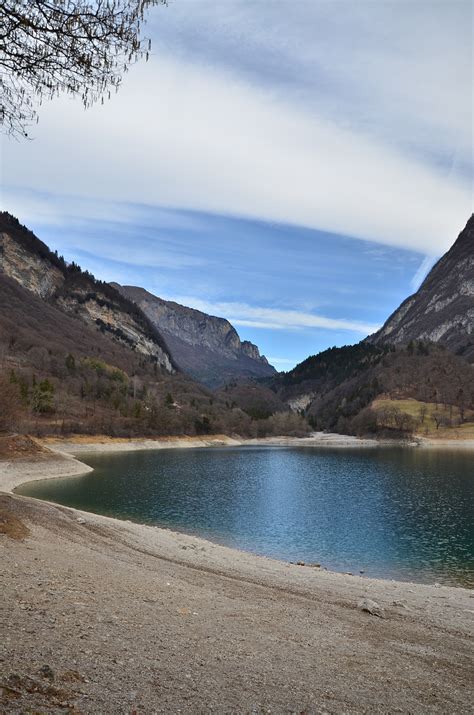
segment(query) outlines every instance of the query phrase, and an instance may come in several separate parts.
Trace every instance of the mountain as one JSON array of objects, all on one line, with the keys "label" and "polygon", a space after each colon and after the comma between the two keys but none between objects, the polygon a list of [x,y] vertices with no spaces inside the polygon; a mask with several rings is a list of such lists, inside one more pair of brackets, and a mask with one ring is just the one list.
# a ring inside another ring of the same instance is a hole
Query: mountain
[{"label": "mountain", "polygon": [[[432,424],[465,428],[474,418],[474,384],[473,375],[474,349],[474,217],[471,217],[451,249],[439,260],[416,293],[407,299],[378,332],[356,345],[332,348],[308,358],[289,372],[276,375],[265,381],[266,386],[294,410],[302,412],[316,429],[353,433],[409,431],[423,425],[422,416],[429,412]],[[413,414],[397,414],[401,403]]]},{"label": "mountain", "polygon": [[[474,392],[472,347],[473,273],[472,253],[474,221],[472,217],[451,250],[437,263],[417,293],[401,306],[378,333],[356,345],[334,348],[310,357],[287,373],[276,373],[251,343],[242,342],[229,322],[155,297],[141,289],[105,284],[52,251],[10,214],[0,212],[0,428],[39,434],[97,433],[115,435],[203,434],[218,433],[260,436],[275,434],[303,434],[311,428],[354,434],[402,435],[444,427],[457,430],[456,437],[474,435]],[[209,385],[221,385],[212,393],[181,370],[192,372]]]},{"label": "mountain", "polygon": [[113,283],[112,286],[137,305],[164,337],[176,364],[186,373],[209,387],[214,388],[236,379],[265,377],[274,374],[275,370],[260,353],[257,346],[248,341],[241,341],[235,329],[226,319],[209,315],[203,312],[158,297],[141,288]]},{"label": "mountain", "polygon": [[303,412],[315,429],[348,433],[379,432],[385,425],[371,410],[375,401],[383,398],[393,402],[392,409],[401,400],[409,400],[433,406],[443,414],[443,422],[452,425],[474,417],[474,382],[472,378],[473,367],[466,360],[433,343],[413,342],[406,346],[378,345],[362,342],[356,345],[329,349],[317,355],[309,357],[290,372],[276,376],[267,381],[267,386],[275,392],[279,398],[296,410]]},{"label": "mountain", "polygon": [[243,391],[214,393],[182,372],[174,361],[163,336],[136,305],[110,285],[99,281],[76,265],[67,263],[8,213],[0,213],[0,429],[40,435],[103,434],[114,436],[237,434],[244,436],[261,436],[280,433],[303,434],[310,430],[307,422],[289,411],[287,405],[271,395],[272,409],[260,410],[259,393],[268,395],[268,389],[248,386]]},{"label": "mountain", "polygon": [[[228,410],[202,387],[177,371],[171,372],[157,363],[153,356],[145,356],[108,331],[102,331],[78,315],[66,312],[53,302],[45,300],[23,286],[17,281],[0,272],[0,428],[35,434],[99,433],[115,436],[170,434],[190,434],[222,431],[227,419]],[[233,412],[231,416],[238,424],[238,416]]]},{"label": "mountain", "polygon": [[54,253],[30,231],[19,223],[17,219],[6,212],[0,212],[0,272],[19,283],[23,287],[43,300],[69,314],[80,318],[83,322],[156,363],[171,374],[176,368],[163,337],[136,305],[107,283],[96,280],[89,272],[83,271],[75,263],[67,264],[63,258]]},{"label": "mountain", "polygon": [[451,248],[437,263],[429,273],[416,293],[405,300],[400,306],[388,319],[379,331],[366,340],[376,346],[385,343],[396,345],[408,344],[412,340],[422,340],[441,344],[474,363],[474,214]]}]

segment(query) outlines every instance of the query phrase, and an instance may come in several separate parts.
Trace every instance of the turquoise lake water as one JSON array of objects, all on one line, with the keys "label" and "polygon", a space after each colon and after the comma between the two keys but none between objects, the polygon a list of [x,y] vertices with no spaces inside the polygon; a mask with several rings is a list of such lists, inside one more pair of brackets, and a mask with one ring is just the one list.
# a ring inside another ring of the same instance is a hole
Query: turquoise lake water
[{"label": "turquoise lake water", "polygon": [[422,582],[474,586],[474,459],[468,451],[446,451],[389,447],[370,449],[339,449],[256,447],[192,449],[85,455],[79,458],[94,467],[95,472],[79,477],[38,482],[22,486],[20,493],[95,512],[196,534],[233,547],[289,561],[304,561],[339,571]]}]

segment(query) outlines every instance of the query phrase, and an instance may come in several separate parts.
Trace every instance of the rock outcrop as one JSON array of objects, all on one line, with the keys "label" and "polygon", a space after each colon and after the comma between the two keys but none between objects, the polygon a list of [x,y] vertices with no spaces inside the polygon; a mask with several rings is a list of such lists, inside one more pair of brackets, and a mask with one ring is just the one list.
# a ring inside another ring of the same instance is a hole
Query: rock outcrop
[{"label": "rock outcrop", "polygon": [[416,293],[405,300],[401,305],[388,319],[382,328],[366,340],[374,344],[388,343],[395,345],[402,345],[414,340],[428,341],[441,344],[474,363],[474,214],[450,250],[437,263],[430,272]]},{"label": "rock outcrop", "polygon": [[227,319],[208,315],[200,311],[158,297],[141,288],[112,283],[112,286],[137,305],[164,337],[174,359],[178,366],[184,371],[207,386],[216,387],[234,379],[272,376],[276,371],[260,353],[257,346],[248,341],[241,341],[237,332]]},{"label": "rock outcrop", "polygon": [[40,298],[50,298],[62,285],[64,281],[64,276],[61,270],[53,265],[45,266],[45,261],[41,256],[26,250],[20,241],[14,239],[6,230],[0,233],[0,270]]}]

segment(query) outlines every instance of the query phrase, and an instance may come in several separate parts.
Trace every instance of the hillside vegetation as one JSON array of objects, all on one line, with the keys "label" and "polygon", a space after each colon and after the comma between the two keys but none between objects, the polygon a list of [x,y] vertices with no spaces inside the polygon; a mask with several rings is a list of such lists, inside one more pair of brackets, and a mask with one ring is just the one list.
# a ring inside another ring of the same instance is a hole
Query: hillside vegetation
[{"label": "hillside vegetation", "polygon": [[450,416],[451,424],[458,427],[470,420],[474,406],[473,367],[462,358],[435,344],[411,341],[407,346],[374,345],[363,342],[357,345],[331,349],[309,358],[290,372],[272,379],[266,383],[280,398],[290,401],[305,394],[307,405],[301,410],[314,429],[361,435],[365,434],[408,435],[423,429],[414,419],[384,420],[373,408],[374,401],[382,397],[391,400],[411,399],[436,405],[438,413],[443,414],[443,426],[447,426],[446,415]]},{"label": "hillside vegetation", "polygon": [[[474,315],[474,216],[471,217],[451,248],[431,270],[416,293],[405,300],[378,332],[356,345],[330,349],[308,358],[289,372],[271,379],[266,383],[279,397],[304,413],[314,428],[353,434],[368,434],[408,435],[418,431],[439,437],[443,430],[456,428],[458,434],[468,434],[473,407]],[[412,401],[420,403],[419,414],[413,414]]]},{"label": "hillside vegetation", "polygon": [[[192,346],[193,360],[222,373],[213,377],[213,384],[226,383],[213,391],[181,372],[166,339],[135,302],[111,285],[99,281],[75,264],[69,264],[8,213],[0,213],[0,299],[3,309],[0,313],[0,428],[36,434],[104,434],[116,436],[235,434],[245,436],[304,435],[314,429],[348,434],[402,437],[417,434],[440,437],[446,433],[469,436],[474,412],[473,366],[468,362],[471,328],[470,317],[461,323],[457,340],[452,329],[439,335],[449,337],[448,345],[417,339],[389,341],[381,339],[381,333],[356,345],[329,349],[308,358],[287,373],[273,374],[256,347],[241,340],[227,321],[199,314],[186,307],[166,304],[160,325],[166,325],[172,348],[177,339],[170,329],[186,332],[187,347]],[[270,372],[269,378],[231,379],[221,353],[215,363],[208,356],[219,347],[222,336],[229,338],[232,350],[245,353],[239,369],[249,360]],[[453,285],[442,265],[453,267],[456,257],[464,268],[471,263],[472,227],[460,237],[448,256],[434,270],[446,290]],[[464,272],[462,291],[453,301],[441,293],[429,298],[426,290],[435,288],[432,278],[423,283],[422,302],[442,306],[444,321],[448,304],[467,305],[472,277]],[[410,303],[412,315],[421,320],[416,300]],[[428,311],[430,330],[439,309]],[[156,312],[160,299],[147,295]],[[144,291],[133,289],[129,296],[143,296]],[[201,318],[203,327],[202,346],[199,342]]]},{"label": "hillside vegetation", "polygon": [[0,300],[9,310],[0,312],[0,428],[39,435],[80,433],[119,436],[135,436],[225,433],[253,436],[286,432],[285,418],[291,430],[305,434],[310,429],[306,421],[287,412],[277,425],[272,418],[257,420],[234,404],[229,404],[180,372],[170,373],[150,358],[128,348],[102,332],[40,299],[9,278],[0,274]]},{"label": "hillside vegetation", "polygon": [[462,410],[457,406],[444,404],[425,402],[411,398],[405,399],[382,398],[375,399],[370,407],[374,412],[378,426],[382,429],[411,429],[415,434],[426,437],[435,438],[466,439],[474,439],[474,410]]}]

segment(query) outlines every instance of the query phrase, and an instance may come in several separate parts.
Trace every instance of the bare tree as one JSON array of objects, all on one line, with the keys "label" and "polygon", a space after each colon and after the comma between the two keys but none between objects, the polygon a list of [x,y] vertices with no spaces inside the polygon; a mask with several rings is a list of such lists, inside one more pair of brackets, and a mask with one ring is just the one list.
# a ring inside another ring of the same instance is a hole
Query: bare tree
[{"label": "bare tree", "polygon": [[19,412],[19,405],[20,399],[19,392],[16,385],[12,384],[10,380],[4,375],[0,375],[0,431],[6,430],[10,431],[14,428],[15,422]]},{"label": "bare tree", "polygon": [[0,5],[0,122],[6,132],[16,136],[27,136],[26,127],[38,118],[36,107],[44,99],[50,99],[64,92],[79,97],[86,108],[98,100],[102,101],[118,88],[129,66],[143,56],[147,59],[151,46],[150,41],[140,37],[145,11],[150,5],[167,4],[167,0],[1,0]]},{"label": "bare tree", "polygon": [[426,404],[422,403],[419,408],[419,414],[420,424],[424,424],[427,415],[428,409]]},{"label": "bare tree", "polygon": [[456,401],[459,411],[461,425],[465,420],[465,412],[466,406],[465,393],[463,387],[460,387],[456,395]]}]

